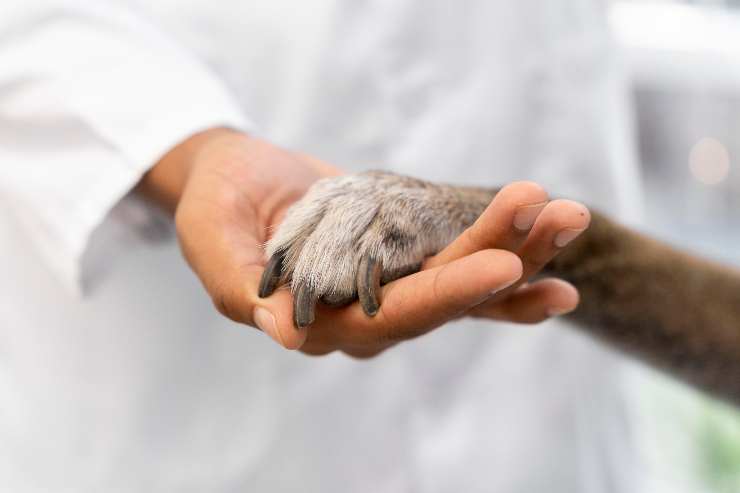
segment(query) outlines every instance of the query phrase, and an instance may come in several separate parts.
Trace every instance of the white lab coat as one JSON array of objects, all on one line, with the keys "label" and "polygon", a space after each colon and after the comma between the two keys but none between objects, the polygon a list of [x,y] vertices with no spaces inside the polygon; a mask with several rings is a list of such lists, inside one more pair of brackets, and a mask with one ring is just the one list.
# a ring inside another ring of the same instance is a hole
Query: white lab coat
[{"label": "white lab coat", "polygon": [[316,359],[282,350],[260,332],[220,318],[182,259],[163,219],[126,194],[162,153],[195,131],[221,124],[241,128],[353,170],[384,168],[435,180],[494,185],[517,179],[537,179],[553,191],[629,217],[638,209],[639,193],[623,89],[613,62],[599,1],[508,1],[236,1],[162,0],[113,2],[4,0],[0,14],[0,348],[0,492],[176,492],[287,491],[562,492],[637,491],[637,474],[619,378],[621,359],[556,321],[531,328],[466,320],[396,348],[371,361],[355,361],[338,354]]}]

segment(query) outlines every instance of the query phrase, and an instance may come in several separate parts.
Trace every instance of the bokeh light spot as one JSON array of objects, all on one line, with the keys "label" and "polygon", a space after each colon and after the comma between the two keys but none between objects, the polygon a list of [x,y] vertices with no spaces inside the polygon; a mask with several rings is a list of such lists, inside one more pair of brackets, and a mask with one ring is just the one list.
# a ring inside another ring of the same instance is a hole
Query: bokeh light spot
[{"label": "bokeh light spot", "polygon": [[728,150],[722,143],[715,139],[711,138],[701,138],[692,148],[689,155],[689,164],[690,170],[695,179],[704,184],[709,185],[717,185],[726,179],[730,170],[730,158]]}]

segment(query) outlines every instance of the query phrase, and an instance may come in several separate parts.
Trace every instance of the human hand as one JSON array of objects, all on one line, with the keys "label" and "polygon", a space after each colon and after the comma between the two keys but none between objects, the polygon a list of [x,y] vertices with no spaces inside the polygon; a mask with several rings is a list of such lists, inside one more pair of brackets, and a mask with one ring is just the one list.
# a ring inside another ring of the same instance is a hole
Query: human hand
[{"label": "human hand", "polygon": [[[500,191],[435,184],[391,173],[369,172],[320,180],[290,209],[267,246],[271,258],[263,276],[260,294],[269,297],[280,284],[291,284],[294,301],[294,320],[297,327],[312,326],[302,350],[319,355],[339,348],[356,356],[370,356],[402,340],[421,335],[452,318],[469,315],[520,322],[535,322],[572,310],[579,300],[574,288],[561,280],[547,279],[522,287],[568,242],[580,234],[589,224],[589,212],[582,204],[563,200],[549,202],[545,191],[535,183],[521,182],[509,185]],[[465,277],[452,276],[454,290],[441,294],[439,278],[451,268]],[[361,310],[355,304],[345,310],[328,310],[321,305],[341,306],[359,298]],[[327,313],[332,323],[320,330],[315,328]],[[421,268],[421,273],[390,282]],[[426,259],[428,253],[441,251],[438,255]]]},{"label": "human hand", "polygon": [[[513,286],[492,296],[492,292],[527,279],[536,266],[557,251],[551,243],[558,229],[584,210],[579,204],[553,202],[546,207],[529,235],[503,233],[512,225],[511,204],[541,203],[544,190],[531,184],[518,184],[504,194],[505,188],[475,226],[441,253],[426,262],[421,272],[395,281],[383,287],[383,307],[376,317],[368,317],[357,303],[338,309],[319,307],[315,321],[309,329],[294,327],[292,297],[288,290],[279,290],[268,298],[258,298],[257,292],[265,261],[262,246],[267,240],[270,226],[280,223],[288,206],[300,198],[317,179],[340,174],[338,169],[313,158],[281,149],[266,142],[226,130],[213,130],[195,136],[168,153],[143,180],[141,190],[175,212],[178,235],[183,253],[221,313],[235,321],[260,327],[284,347],[321,355],[338,349],[358,357],[371,356],[403,340],[417,336],[460,316],[470,315],[529,322],[546,318],[549,310],[567,311],[577,304],[577,294],[571,286],[558,280],[543,281],[513,291]],[[512,249],[536,259],[522,263],[518,256],[500,248]]]}]

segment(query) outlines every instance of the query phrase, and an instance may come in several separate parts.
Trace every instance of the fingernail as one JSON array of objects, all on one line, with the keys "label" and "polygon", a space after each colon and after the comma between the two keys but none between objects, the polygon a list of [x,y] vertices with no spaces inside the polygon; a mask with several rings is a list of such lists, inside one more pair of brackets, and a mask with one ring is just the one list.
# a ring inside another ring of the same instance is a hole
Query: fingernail
[{"label": "fingernail", "polygon": [[514,279],[499,286],[495,289],[490,292],[490,296],[491,296],[504,290],[510,287],[520,280],[518,279]]},{"label": "fingernail", "polygon": [[547,203],[543,201],[542,203],[519,207],[514,215],[513,224],[516,229],[522,232],[528,232],[533,226],[536,220],[536,219]]},{"label": "fingernail", "polygon": [[548,309],[547,309],[546,313],[548,317],[555,317],[566,314],[572,311],[573,310],[560,308],[553,307]]},{"label": "fingernail", "polygon": [[582,233],[586,229],[564,229],[557,233],[554,239],[554,243],[557,248],[563,248]]},{"label": "fingernail", "polygon": [[253,314],[253,318],[256,325],[261,330],[282,346],[284,345],[276,325],[276,319],[268,310],[262,307],[256,307]]}]

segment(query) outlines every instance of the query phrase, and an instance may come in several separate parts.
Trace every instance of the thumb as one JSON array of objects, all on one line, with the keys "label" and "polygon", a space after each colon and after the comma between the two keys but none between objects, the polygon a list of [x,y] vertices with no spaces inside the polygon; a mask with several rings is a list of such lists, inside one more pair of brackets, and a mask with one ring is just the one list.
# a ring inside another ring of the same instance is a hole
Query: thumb
[{"label": "thumb", "polygon": [[241,224],[220,218],[215,214],[207,214],[203,217],[203,207],[193,207],[199,214],[182,215],[177,225],[181,248],[188,263],[199,278],[220,313],[233,321],[257,327],[286,349],[298,349],[306,339],[306,331],[294,329],[292,321],[292,299],[288,290],[280,290],[268,299],[259,298],[257,293],[263,271],[264,253],[249,222]]},{"label": "thumb", "polygon": [[295,350],[300,348],[306,340],[308,328],[295,328],[293,321],[293,301],[289,289],[279,289],[268,298],[258,298],[257,293],[261,272],[257,276],[249,279],[247,285],[247,299],[250,300],[247,309],[251,309],[251,313],[247,314],[249,318],[246,322],[262,330],[280,345],[286,349]]}]

